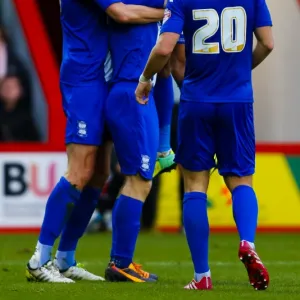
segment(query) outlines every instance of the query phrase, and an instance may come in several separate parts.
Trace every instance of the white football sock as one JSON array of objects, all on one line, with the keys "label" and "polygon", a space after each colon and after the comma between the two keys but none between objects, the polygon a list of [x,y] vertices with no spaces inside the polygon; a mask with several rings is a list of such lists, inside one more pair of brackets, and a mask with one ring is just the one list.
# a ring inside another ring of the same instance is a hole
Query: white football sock
[{"label": "white football sock", "polygon": [[35,252],[31,258],[29,262],[29,264],[30,268],[34,269],[39,268],[46,264],[50,259],[51,261],[51,255],[52,249],[53,247],[48,245],[44,245],[39,242],[38,241]]},{"label": "white football sock", "polygon": [[207,277],[211,277],[211,271],[209,270],[208,272],[202,273],[194,273],[194,279],[198,282],[199,282],[203,279],[201,278]]},{"label": "white football sock", "polygon": [[163,152],[157,152],[157,158],[167,157],[169,154],[170,156],[170,154],[172,150],[171,148],[170,150]]},{"label": "white football sock", "polygon": [[249,245],[254,251],[255,248],[255,244],[251,242],[244,240],[243,240],[240,242],[245,242],[249,244]]}]

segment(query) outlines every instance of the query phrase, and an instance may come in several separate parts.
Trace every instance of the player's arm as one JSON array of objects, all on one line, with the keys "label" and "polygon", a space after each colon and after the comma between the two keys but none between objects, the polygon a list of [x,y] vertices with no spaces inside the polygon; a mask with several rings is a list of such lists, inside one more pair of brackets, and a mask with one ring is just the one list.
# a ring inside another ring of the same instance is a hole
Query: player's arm
[{"label": "player's arm", "polygon": [[252,70],[253,69],[257,67],[257,66],[263,62],[272,51],[274,47],[274,41],[273,37],[272,28],[270,27],[260,27],[255,30],[255,35],[257,39],[257,44],[253,52]]},{"label": "player's arm", "polygon": [[267,56],[271,53],[274,47],[274,42],[272,30],[272,22],[270,12],[265,1],[266,0],[257,0],[256,7],[256,15],[255,30],[254,32],[257,39],[257,43],[256,47],[253,52],[253,58],[252,69],[256,68],[260,64],[264,61]]},{"label": "player's arm", "polygon": [[142,75],[140,77],[138,86],[135,92],[137,102],[141,104],[147,104],[152,86],[151,78],[156,74],[160,72],[168,62],[179,37],[179,34],[170,32],[164,32],[160,37],[156,45],[152,50],[145,68]]},{"label": "player's arm", "polygon": [[121,23],[144,24],[157,22],[163,19],[164,9],[161,9],[144,6],[138,5],[127,5],[121,2],[110,5],[106,10],[106,13],[113,19],[117,22]]},{"label": "player's arm", "polygon": [[184,20],[183,7],[182,0],[174,0],[168,3],[168,7],[165,12],[165,15],[163,25],[161,29],[161,34],[157,43],[152,50],[145,68],[142,75],[140,77],[139,84],[135,92],[137,101],[142,104],[147,104],[149,95],[151,88],[151,79],[155,74],[159,73],[168,62],[175,47],[179,38],[181,32],[182,32],[184,24]]},{"label": "player's arm", "polygon": [[160,21],[163,17],[164,12],[163,8],[164,8],[166,4],[166,0],[145,0],[135,1],[135,4],[144,4],[142,5],[131,5],[128,1],[128,4],[122,2],[119,0],[95,0],[98,5],[114,20],[117,22],[122,23],[145,24]]},{"label": "player's arm", "polygon": [[171,67],[171,73],[179,88],[181,88],[184,77],[186,60],[185,53],[185,44],[183,43],[177,43],[172,53],[170,61]]},{"label": "player's arm", "polygon": [[185,41],[183,35],[182,33],[172,53],[169,61],[158,75],[159,77],[168,78],[171,73],[173,77],[179,88],[181,88],[182,83],[184,78],[185,66],[186,61],[185,52]]},{"label": "player's arm", "polygon": [[157,74],[159,78],[168,78],[171,74],[171,64],[170,60],[169,60],[160,72]]},{"label": "player's arm", "polygon": [[184,23],[184,19],[183,6],[182,0],[174,0],[169,2],[168,1],[168,6],[165,12],[163,23],[161,30],[161,34],[158,41],[155,46],[152,50],[146,66],[143,73],[141,77],[146,80],[150,80],[156,73],[159,73],[169,60],[183,30]]},{"label": "player's arm", "polygon": [[155,47],[153,48],[143,73],[142,76],[147,80],[151,79],[156,73],[159,73],[168,62],[175,47],[177,43],[179,37],[179,33],[168,32],[162,33]]}]

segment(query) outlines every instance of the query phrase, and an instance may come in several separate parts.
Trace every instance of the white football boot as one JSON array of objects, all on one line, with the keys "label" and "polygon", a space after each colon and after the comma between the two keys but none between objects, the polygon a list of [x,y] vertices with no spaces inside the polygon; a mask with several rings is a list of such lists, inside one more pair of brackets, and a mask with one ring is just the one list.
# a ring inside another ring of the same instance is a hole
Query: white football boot
[{"label": "white football boot", "polygon": [[76,283],[71,279],[67,278],[61,274],[51,261],[47,262],[46,264],[41,267],[35,268],[33,268],[33,263],[32,265],[33,257],[29,263],[28,263],[26,271],[26,277],[29,282],[40,282],[61,283]]},{"label": "white football boot", "polygon": [[[79,263],[77,263],[76,266],[73,266],[64,271],[60,271],[63,276],[69,279],[77,281],[81,280],[88,281],[105,281],[104,277],[98,276],[84,269],[83,265]],[[56,258],[54,261],[54,263],[57,269],[59,265]]]}]

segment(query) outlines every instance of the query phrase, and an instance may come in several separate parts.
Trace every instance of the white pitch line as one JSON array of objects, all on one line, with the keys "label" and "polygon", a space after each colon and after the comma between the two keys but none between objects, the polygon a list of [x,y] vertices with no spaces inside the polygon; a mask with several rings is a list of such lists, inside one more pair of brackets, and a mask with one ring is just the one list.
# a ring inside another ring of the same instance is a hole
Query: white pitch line
[{"label": "white pitch line", "polygon": [[[144,265],[156,267],[187,267],[192,266],[192,262],[190,261],[177,262],[175,261],[150,261],[146,262],[143,262]],[[264,264],[268,266],[300,266],[300,261],[265,261]],[[26,267],[27,261],[2,260],[1,262],[0,260],[0,266],[22,266]],[[222,267],[235,266],[241,264],[238,262],[227,262],[217,261],[213,261],[208,263],[212,266],[217,266]],[[85,265],[89,265],[106,266],[108,262],[96,261],[87,261],[82,263]]]}]

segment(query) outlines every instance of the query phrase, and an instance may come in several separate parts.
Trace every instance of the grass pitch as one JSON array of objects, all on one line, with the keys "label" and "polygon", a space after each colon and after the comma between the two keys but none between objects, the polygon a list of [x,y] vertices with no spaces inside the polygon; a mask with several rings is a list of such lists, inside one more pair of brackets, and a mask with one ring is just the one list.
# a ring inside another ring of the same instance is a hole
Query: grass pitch
[{"label": "grass pitch", "polygon": [[[53,299],[71,300],[84,299],[110,300],[117,299],[128,300],[146,300],[151,299],[160,300],[203,299],[207,300],[220,299],[224,300],[261,299],[279,300],[300,299],[300,235],[288,235],[264,234],[257,237],[257,250],[269,270],[271,279],[269,288],[265,291],[255,291],[249,284],[244,266],[239,261],[237,256],[238,238],[235,234],[223,235],[212,234],[210,242],[210,263],[214,288],[214,291],[183,291],[183,286],[189,282],[193,275],[193,269],[184,235],[166,235],[158,234],[141,234],[138,241],[135,261],[143,264],[145,270],[158,274],[160,278],[158,283],[151,284],[115,283],[98,282],[100,283],[82,282],[74,284],[27,283],[24,276],[26,263],[33,251],[37,237],[33,235],[6,235],[0,236],[0,300],[16,299],[20,300]],[[80,243],[77,257],[78,261],[84,263],[87,269],[103,276],[109,256],[111,238],[110,234],[95,234],[85,236]]]}]

